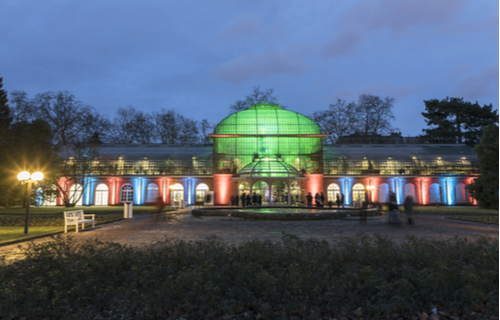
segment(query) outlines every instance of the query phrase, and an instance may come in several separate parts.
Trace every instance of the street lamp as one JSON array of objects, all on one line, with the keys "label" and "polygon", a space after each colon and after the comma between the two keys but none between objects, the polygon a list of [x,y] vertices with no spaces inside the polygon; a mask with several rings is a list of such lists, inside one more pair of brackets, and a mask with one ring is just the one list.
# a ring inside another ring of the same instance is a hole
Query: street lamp
[{"label": "street lamp", "polygon": [[37,182],[43,180],[44,175],[40,172],[36,172],[32,174],[26,171],[24,171],[19,173],[17,177],[22,183],[22,184],[26,183],[27,185],[27,201],[26,208],[25,225],[25,229],[24,234],[28,235],[28,228],[29,214],[30,206],[31,194],[32,184]]}]

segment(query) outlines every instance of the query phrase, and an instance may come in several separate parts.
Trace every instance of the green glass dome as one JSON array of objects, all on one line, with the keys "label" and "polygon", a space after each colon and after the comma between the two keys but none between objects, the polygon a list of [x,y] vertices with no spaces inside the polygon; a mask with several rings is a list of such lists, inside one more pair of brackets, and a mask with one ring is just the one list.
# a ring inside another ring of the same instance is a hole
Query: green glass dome
[{"label": "green glass dome", "polygon": [[251,178],[292,178],[300,176],[300,172],[291,165],[287,163],[280,159],[274,158],[270,158],[266,157],[257,159],[247,165],[241,169],[239,173],[240,177]]},{"label": "green glass dome", "polygon": [[301,114],[292,111],[286,110],[277,105],[271,104],[257,104],[248,109],[232,114],[221,121],[214,129],[214,135],[288,135],[316,135],[321,134],[321,129],[313,120]]}]

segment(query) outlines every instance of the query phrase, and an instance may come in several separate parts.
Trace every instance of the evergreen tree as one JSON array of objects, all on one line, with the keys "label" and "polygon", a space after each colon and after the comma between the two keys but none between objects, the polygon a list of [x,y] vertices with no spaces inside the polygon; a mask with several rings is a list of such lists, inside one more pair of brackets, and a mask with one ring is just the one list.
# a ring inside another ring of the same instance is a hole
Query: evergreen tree
[{"label": "evergreen tree", "polygon": [[435,99],[424,101],[426,109],[426,111],[422,113],[429,128],[422,130],[426,133],[423,137],[433,140],[455,143],[464,143],[468,145],[473,146],[481,140],[482,128],[490,124],[498,123],[498,112],[492,109],[492,104],[481,107],[477,102],[473,104],[468,101],[464,101],[463,98],[450,98],[448,97],[440,101]]},{"label": "evergreen tree", "polygon": [[481,207],[498,209],[499,205],[499,126],[492,124],[485,128],[481,141],[481,143],[476,146],[475,150],[478,156],[481,174],[468,188],[471,193],[472,197],[478,200]]},{"label": "evergreen tree", "polygon": [[12,117],[10,114],[10,110],[8,104],[7,92],[3,88],[3,78],[0,77],[0,133],[2,133],[6,131],[9,127],[12,121]]}]

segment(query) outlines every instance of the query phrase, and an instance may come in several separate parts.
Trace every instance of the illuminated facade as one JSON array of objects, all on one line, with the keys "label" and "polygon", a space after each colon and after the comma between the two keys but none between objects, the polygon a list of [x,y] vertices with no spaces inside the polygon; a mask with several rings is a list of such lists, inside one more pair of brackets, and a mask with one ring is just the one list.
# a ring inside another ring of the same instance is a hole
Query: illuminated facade
[{"label": "illuminated facade", "polygon": [[[189,204],[205,203],[208,195],[214,195],[215,205],[228,205],[235,202],[235,197],[244,193],[261,194],[263,205],[304,203],[308,192],[314,194],[323,192],[327,200],[335,202],[337,195],[344,195],[346,205],[358,205],[364,200],[387,203],[389,192],[395,192],[399,204],[408,195],[412,195],[418,204],[429,204],[460,205],[475,204],[464,188],[478,175],[477,157],[472,148],[462,145],[407,144],[333,145],[323,145],[324,135],[317,124],[307,117],[292,111],[284,110],[277,105],[254,105],[250,109],[230,115],[221,121],[210,136],[214,145],[204,146],[133,145],[102,145],[99,158],[93,163],[89,186],[84,192],[82,199],[83,205],[119,205],[125,201],[132,201],[137,205],[155,203],[159,197],[166,203],[184,200]],[[78,192],[82,188],[72,185],[65,188],[69,192]]]}]

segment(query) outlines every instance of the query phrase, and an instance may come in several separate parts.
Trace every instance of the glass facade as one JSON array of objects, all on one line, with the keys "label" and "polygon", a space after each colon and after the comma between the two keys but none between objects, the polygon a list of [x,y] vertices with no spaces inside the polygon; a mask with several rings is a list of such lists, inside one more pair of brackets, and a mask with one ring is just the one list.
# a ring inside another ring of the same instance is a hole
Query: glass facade
[{"label": "glass facade", "polygon": [[[477,157],[473,149],[464,145],[450,144],[437,145],[429,144],[375,144],[323,145],[323,135],[318,125],[304,115],[283,109],[277,105],[254,105],[249,109],[232,114],[221,121],[215,128],[211,138],[214,145],[178,146],[156,144],[148,145],[133,145],[105,144],[99,150],[99,157],[92,164],[91,176],[205,176],[210,177],[214,174],[238,174],[243,177],[256,178],[292,178],[303,174],[346,175],[378,175],[382,176],[411,175],[427,176],[434,175],[472,175],[480,173]],[[68,165],[78,165],[76,158],[70,157],[64,161]]]},{"label": "glass facade", "polygon": [[[222,120],[216,127],[211,137],[214,143],[213,150],[213,173],[230,173],[235,174],[251,163],[261,159],[278,159],[302,173],[323,173],[323,149],[322,140],[324,136],[317,124],[307,117],[292,111],[284,110],[277,105],[254,105],[249,109],[233,114]],[[315,164],[308,167],[307,163]]]},{"label": "glass facade", "polygon": [[336,146],[328,145],[324,146],[324,175],[433,175],[441,175],[446,174],[463,175],[480,173],[476,155],[472,148],[462,145],[424,145],[352,145]]}]

